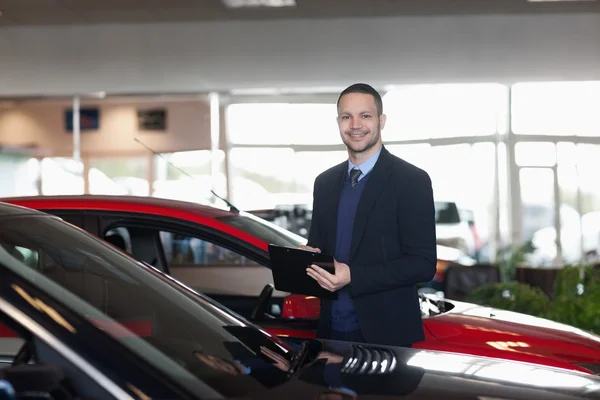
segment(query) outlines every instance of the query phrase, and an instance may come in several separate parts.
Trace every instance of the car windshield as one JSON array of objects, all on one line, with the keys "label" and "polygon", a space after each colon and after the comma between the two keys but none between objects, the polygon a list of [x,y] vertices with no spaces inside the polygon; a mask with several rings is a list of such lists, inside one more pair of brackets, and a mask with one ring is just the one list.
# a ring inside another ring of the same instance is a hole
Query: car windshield
[{"label": "car windshield", "polygon": [[296,247],[302,244],[306,244],[306,239],[282,228],[275,224],[246,212],[240,212],[239,214],[218,218],[219,221],[226,223],[269,243],[281,246]]},{"label": "car windshield", "polygon": [[272,368],[275,364],[285,380],[284,368],[296,353],[290,345],[270,335],[212,300],[187,288],[151,267],[142,264],[86,232],[51,216],[16,216],[2,218],[0,225],[0,262],[10,254],[12,264],[4,262],[5,266],[44,290],[78,314],[100,328],[160,370],[180,381],[189,381],[190,375],[205,383],[223,381],[223,375],[235,377],[249,375],[249,365]]},{"label": "car windshield", "polygon": [[435,201],[435,218],[436,224],[453,224],[460,223],[460,215],[455,202],[449,202]]}]

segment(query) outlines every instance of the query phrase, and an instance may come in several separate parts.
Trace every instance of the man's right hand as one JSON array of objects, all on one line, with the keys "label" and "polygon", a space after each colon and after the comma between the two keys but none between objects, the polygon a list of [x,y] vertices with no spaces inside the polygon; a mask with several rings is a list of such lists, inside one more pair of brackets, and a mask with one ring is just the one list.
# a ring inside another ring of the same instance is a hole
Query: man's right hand
[{"label": "man's right hand", "polygon": [[309,251],[320,253],[321,253],[321,250],[319,248],[315,248],[310,246],[304,245],[300,245],[299,248],[300,249],[304,250]]}]

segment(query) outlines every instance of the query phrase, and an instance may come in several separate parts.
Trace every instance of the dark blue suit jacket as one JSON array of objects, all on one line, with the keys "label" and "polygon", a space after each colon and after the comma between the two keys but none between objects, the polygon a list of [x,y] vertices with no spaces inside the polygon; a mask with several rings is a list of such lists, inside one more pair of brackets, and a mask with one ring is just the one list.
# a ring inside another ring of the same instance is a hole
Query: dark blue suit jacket
[{"label": "dark blue suit jacket", "polygon": [[[397,345],[405,345],[424,340],[424,334],[416,284],[432,280],[435,274],[437,261],[434,200],[430,177],[425,171],[393,155],[384,147],[366,185],[356,212],[350,255],[351,282],[349,289],[364,337],[370,343]],[[320,248],[323,254],[333,254],[335,249],[338,205],[343,181],[347,172],[347,160],[320,174],[315,180],[312,221],[307,245]],[[329,332],[331,301],[322,298],[318,337],[327,338]]]}]

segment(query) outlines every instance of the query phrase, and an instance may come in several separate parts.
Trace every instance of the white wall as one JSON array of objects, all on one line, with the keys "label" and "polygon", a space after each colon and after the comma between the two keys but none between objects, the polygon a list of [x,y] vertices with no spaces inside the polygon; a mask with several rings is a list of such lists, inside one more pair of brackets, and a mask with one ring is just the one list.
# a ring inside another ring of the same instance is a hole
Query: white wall
[{"label": "white wall", "polygon": [[600,79],[600,15],[571,15],[543,15],[414,17],[296,21],[274,21],[82,26],[78,27],[50,27],[0,28],[0,95],[69,94],[76,92],[106,91],[110,93],[194,91],[250,87],[310,85],[341,86],[359,80],[379,84],[421,82],[523,80]]}]

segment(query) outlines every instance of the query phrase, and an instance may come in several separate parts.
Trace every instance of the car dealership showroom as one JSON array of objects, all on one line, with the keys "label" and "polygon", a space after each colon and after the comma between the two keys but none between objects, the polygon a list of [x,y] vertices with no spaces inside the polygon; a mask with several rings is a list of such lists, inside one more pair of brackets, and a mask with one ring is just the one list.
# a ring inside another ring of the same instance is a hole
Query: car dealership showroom
[{"label": "car dealership showroom", "polygon": [[0,400],[37,399],[408,399],[536,400],[600,398],[600,0],[0,0]]}]

